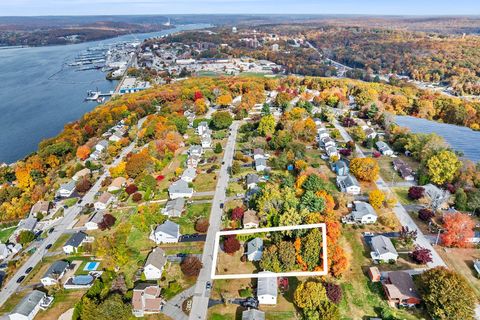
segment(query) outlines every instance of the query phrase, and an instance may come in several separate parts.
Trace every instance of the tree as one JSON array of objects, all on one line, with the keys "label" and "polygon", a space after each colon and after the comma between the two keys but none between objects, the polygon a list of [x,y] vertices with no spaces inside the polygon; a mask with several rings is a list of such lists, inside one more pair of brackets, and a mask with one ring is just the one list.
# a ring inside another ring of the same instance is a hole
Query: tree
[{"label": "tree", "polygon": [[127,159],[126,168],[126,172],[130,178],[135,178],[154,164],[148,152],[147,147],[140,152],[135,154],[131,154]]},{"label": "tree", "polygon": [[129,195],[130,195],[138,191],[138,187],[134,184],[132,184],[128,185],[125,189],[125,192]]},{"label": "tree", "polygon": [[282,267],[279,258],[279,254],[278,249],[276,245],[271,245],[262,253],[262,257],[260,263],[260,267],[264,270],[268,271],[277,272],[277,273],[282,271]]},{"label": "tree", "polygon": [[323,198],[319,197],[312,191],[307,191],[301,196],[300,207],[301,209],[305,209],[311,212],[322,212],[325,208],[325,201]]},{"label": "tree", "polygon": [[269,114],[262,117],[259,123],[258,129],[257,130],[259,134],[265,136],[272,135],[275,131],[275,119],[273,115]]},{"label": "tree", "polygon": [[419,186],[413,186],[409,188],[408,193],[408,197],[412,200],[417,200],[423,197],[425,189],[423,187]]},{"label": "tree", "polygon": [[232,117],[228,111],[218,111],[213,113],[212,118],[211,125],[214,129],[219,130],[225,129],[229,127],[232,123],[233,122],[233,118]]},{"label": "tree", "polygon": [[97,308],[97,315],[96,319],[109,319],[126,320],[130,318],[131,314],[131,306],[123,301],[121,295],[117,294],[114,294],[107,297],[107,299],[102,302]]},{"label": "tree", "polygon": [[419,210],[418,215],[419,219],[426,222],[430,222],[433,217],[435,217],[435,213],[432,210],[425,208]]},{"label": "tree", "polygon": [[91,182],[90,181],[87,177],[83,177],[79,182],[77,182],[76,186],[76,190],[81,193],[84,193],[88,191],[92,186]]},{"label": "tree", "polygon": [[458,212],[458,213],[447,214],[443,219],[444,232],[441,236],[442,241],[445,246],[450,247],[458,247],[463,248],[468,247],[472,244],[469,240],[474,236],[474,231],[475,223],[473,219],[469,216]]},{"label": "tree", "polygon": [[142,200],[142,194],[138,192],[137,192],[132,195],[132,199],[134,202],[138,202]]},{"label": "tree", "polygon": [[296,255],[295,248],[292,242],[288,241],[282,241],[278,246],[278,257],[280,261],[282,268],[285,272],[291,271],[294,267],[296,262]]},{"label": "tree", "polygon": [[221,143],[219,142],[217,142],[214,148],[214,153],[218,154],[222,153],[223,149]]},{"label": "tree", "polygon": [[372,206],[373,208],[378,210],[379,209],[383,207],[383,204],[385,200],[385,195],[381,190],[378,189],[372,190],[369,195],[369,202]]},{"label": "tree", "polygon": [[76,154],[77,158],[78,158],[83,161],[89,157],[90,153],[91,152],[89,147],[85,145],[77,148]]},{"label": "tree", "polygon": [[320,304],[328,299],[325,288],[322,283],[311,279],[305,281],[300,283],[295,290],[294,295],[294,303],[296,306],[304,311],[307,310],[314,310],[318,308]]},{"label": "tree", "polygon": [[468,200],[467,195],[464,190],[463,188],[458,188],[455,193],[455,208],[459,210],[463,211],[468,209]]},{"label": "tree", "polygon": [[194,276],[198,276],[203,266],[202,262],[195,256],[191,255],[188,255],[182,262],[180,265],[182,271],[186,276],[190,276],[190,277]]},{"label": "tree", "polygon": [[109,229],[115,224],[116,220],[116,219],[113,215],[109,214],[105,214],[103,217],[102,221],[98,224],[99,229],[103,231],[104,230]]},{"label": "tree", "polygon": [[328,282],[323,282],[323,286],[325,287],[327,297],[328,297],[330,301],[336,304],[340,303],[342,299],[342,288],[338,285],[334,283]]},{"label": "tree", "polygon": [[203,233],[207,232],[209,227],[209,223],[208,219],[204,218],[200,218],[196,221],[195,226],[195,230],[198,232]]},{"label": "tree", "polygon": [[357,126],[349,130],[351,134],[353,139],[358,142],[362,142],[366,140],[367,137],[366,134],[362,128]]},{"label": "tree", "polygon": [[18,234],[17,238],[17,242],[22,245],[23,245],[27,244],[31,242],[35,239],[35,235],[32,231],[28,230],[23,230]]},{"label": "tree", "polygon": [[238,239],[233,235],[228,235],[230,236],[226,236],[223,243],[224,251],[229,254],[233,254],[234,253],[240,249],[241,245]]},{"label": "tree", "polygon": [[242,219],[245,211],[246,210],[242,207],[237,207],[233,209],[232,210],[231,215],[231,219],[237,221]]},{"label": "tree", "polygon": [[320,261],[321,246],[322,240],[322,235],[319,229],[314,228],[303,238],[302,245],[302,255],[303,259],[307,266],[308,270],[313,270],[319,265]]},{"label": "tree", "polygon": [[449,150],[442,150],[428,159],[426,165],[428,172],[431,181],[437,184],[443,184],[447,182],[451,182],[456,175],[458,171],[462,165],[460,161],[455,153]]},{"label": "tree", "polygon": [[476,296],[466,279],[454,271],[443,267],[436,267],[426,271],[419,276],[419,287],[422,298],[431,317],[437,319],[445,320],[450,319],[457,319],[474,320]]},{"label": "tree", "polygon": [[353,158],[350,164],[350,169],[351,173],[355,175],[358,179],[365,181],[375,181],[378,177],[379,172],[379,168],[378,164],[376,160],[371,158]]},{"label": "tree", "polygon": [[233,100],[231,95],[229,94],[224,94],[219,96],[218,95],[216,102],[217,105],[225,107],[231,105]]},{"label": "tree", "polygon": [[414,251],[413,251],[409,254],[410,256],[416,263],[421,264],[426,264],[433,261],[432,258],[431,252],[429,249],[418,246],[417,246]]}]

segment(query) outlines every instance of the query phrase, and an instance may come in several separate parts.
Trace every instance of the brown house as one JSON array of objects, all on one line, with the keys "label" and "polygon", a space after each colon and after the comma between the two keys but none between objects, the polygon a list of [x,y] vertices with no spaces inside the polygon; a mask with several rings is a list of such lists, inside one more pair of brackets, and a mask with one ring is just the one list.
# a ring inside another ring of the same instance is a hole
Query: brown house
[{"label": "brown house", "polygon": [[393,271],[388,274],[388,278],[383,285],[384,290],[387,297],[388,303],[392,306],[414,306],[420,304],[421,300],[420,296],[415,287],[412,277],[407,272],[399,271]]},{"label": "brown house", "polygon": [[135,317],[142,317],[147,314],[153,314],[160,313],[164,302],[160,295],[160,289],[157,284],[141,283],[135,287],[133,291],[132,304],[132,312]]}]

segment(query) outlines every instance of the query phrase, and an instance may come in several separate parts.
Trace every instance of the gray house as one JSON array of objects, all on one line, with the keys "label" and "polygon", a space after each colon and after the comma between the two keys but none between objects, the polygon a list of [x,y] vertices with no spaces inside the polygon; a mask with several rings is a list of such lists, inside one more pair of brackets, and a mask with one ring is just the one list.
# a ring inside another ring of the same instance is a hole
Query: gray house
[{"label": "gray house", "polygon": [[354,210],[348,215],[342,218],[342,222],[349,224],[353,223],[364,224],[368,224],[375,223],[378,217],[373,207],[368,203],[360,201],[354,201]]},{"label": "gray house", "polygon": [[67,241],[63,247],[63,251],[67,254],[76,253],[85,240],[87,236],[85,233],[81,232],[76,232],[78,233],[73,234]]},{"label": "gray house", "polygon": [[381,262],[385,262],[396,261],[398,258],[398,253],[392,243],[390,239],[382,235],[378,235],[371,239],[371,245],[372,249],[371,256],[374,261],[378,263]]},{"label": "gray house", "polygon": [[185,208],[185,199],[183,198],[178,198],[176,199],[167,201],[165,208],[163,208],[162,213],[169,216],[170,217],[180,217],[183,212]]},{"label": "gray house", "polygon": [[69,262],[61,260],[53,263],[42,277],[40,280],[44,287],[45,286],[49,286],[57,284],[62,277],[69,266]]},{"label": "gray house", "polygon": [[246,177],[246,183],[247,189],[251,189],[257,187],[257,185],[259,181],[259,176],[256,174],[247,174]]},{"label": "gray house", "polygon": [[180,198],[191,198],[193,194],[193,189],[189,187],[189,183],[181,179],[177,181],[173,183],[172,183],[168,189],[169,195],[172,200]]},{"label": "gray house", "polygon": [[337,181],[337,185],[340,189],[341,191],[352,195],[356,195],[360,194],[361,190],[361,188],[356,178],[349,174],[345,176],[337,176],[336,181]]},{"label": "gray house", "polygon": [[247,243],[247,250],[246,254],[249,261],[260,261],[262,257],[263,251],[263,240],[260,238],[255,238],[253,239]]},{"label": "gray house", "polygon": [[32,320],[37,314],[41,308],[42,304],[48,304],[47,297],[45,293],[37,290],[33,290],[33,291],[23,298],[20,303],[18,303],[9,315],[9,320]]},{"label": "gray house", "polygon": [[265,320],[265,313],[262,311],[255,309],[249,309],[242,312],[242,320]]}]

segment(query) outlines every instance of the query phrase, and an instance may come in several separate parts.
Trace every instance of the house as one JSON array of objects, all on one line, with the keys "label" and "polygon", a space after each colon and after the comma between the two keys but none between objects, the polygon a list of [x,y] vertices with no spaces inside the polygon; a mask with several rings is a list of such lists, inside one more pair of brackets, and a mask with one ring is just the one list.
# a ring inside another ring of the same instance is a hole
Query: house
[{"label": "house", "polygon": [[83,244],[86,239],[87,235],[84,233],[80,231],[72,235],[67,241],[63,247],[63,250],[65,254],[69,254],[76,253],[78,252],[78,248]]},{"label": "house", "polygon": [[125,186],[127,181],[126,178],[122,177],[118,177],[114,179],[113,180],[106,191],[110,192],[114,192],[119,190]]},{"label": "house", "polygon": [[356,195],[360,194],[361,190],[361,188],[356,178],[349,174],[345,176],[337,176],[336,180],[337,184],[341,191],[352,195]]},{"label": "house", "polygon": [[143,315],[160,313],[161,310],[164,303],[163,299],[160,296],[160,292],[161,290],[159,286],[155,284],[145,283],[141,283],[136,285],[133,291],[132,302],[132,312],[135,317],[143,317]]},{"label": "house", "polygon": [[60,260],[55,262],[48,268],[48,269],[45,273],[40,280],[43,286],[49,286],[53,285],[58,284],[61,279],[64,275],[70,264],[66,261]]},{"label": "house", "polygon": [[375,139],[377,135],[377,133],[371,128],[365,125],[366,126],[362,126],[362,130],[363,129],[366,136],[366,138],[371,139]]},{"label": "house", "polygon": [[265,320],[265,313],[262,311],[255,309],[247,309],[249,310],[244,310],[242,313],[242,320]]},{"label": "house", "polygon": [[75,174],[72,178],[72,180],[77,181],[78,181],[89,175],[91,173],[90,169],[86,168],[85,168],[81,170],[75,173]]},{"label": "house", "polygon": [[343,160],[339,160],[333,164],[333,169],[337,175],[341,176],[345,176],[349,174],[349,168],[348,164],[344,161]]},{"label": "house", "polygon": [[208,123],[205,121],[203,121],[198,124],[197,129],[196,131],[198,135],[202,136],[204,134],[209,132],[209,130]]},{"label": "house", "polygon": [[376,144],[377,149],[381,152],[382,155],[388,156],[392,156],[394,153],[393,151],[385,142],[381,141],[377,141]]},{"label": "house", "polygon": [[76,188],[76,184],[74,180],[71,180],[70,182],[63,184],[61,184],[59,189],[58,192],[59,196],[65,198],[67,198],[71,196],[74,192]]},{"label": "house", "polygon": [[193,189],[189,187],[189,186],[188,182],[184,181],[185,180],[180,179],[170,185],[168,189],[169,195],[172,200],[179,198],[191,198],[193,194]]},{"label": "house", "polygon": [[180,236],[179,225],[168,220],[163,223],[164,224],[159,225],[152,231],[149,238],[157,244],[164,243],[177,243]]},{"label": "house", "polygon": [[9,320],[32,320],[37,314],[42,307],[43,304],[46,304],[48,298],[45,293],[38,290],[33,290],[18,303],[9,315]]},{"label": "house", "polygon": [[102,156],[102,152],[101,152],[97,150],[95,150],[92,154],[91,152],[89,159],[94,160],[99,160]]},{"label": "house", "polygon": [[117,129],[109,138],[109,141],[116,142],[120,141],[122,139],[126,132],[124,129],[120,128],[121,129]]},{"label": "house", "polygon": [[37,219],[33,217],[28,217],[28,218],[20,220],[20,221],[15,232],[15,233],[19,233],[22,231],[33,231],[35,228],[37,224]]},{"label": "house", "polygon": [[189,148],[188,153],[191,156],[199,156],[203,155],[204,151],[202,147],[198,145],[193,145]]},{"label": "house", "polygon": [[6,259],[10,254],[10,252],[6,244],[0,243],[0,260]]},{"label": "house", "polygon": [[259,181],[259,176],[256,174],[247,174],[246,177],[246,183],[247,189],[249,189],[256,188]]},{"label": "house", "polygon": [[266,158],[265,155],[264,150],[260,148],[257,148],[253,150],[253,156],[254,160],[260,159],[264,159]]},{"label": "house", "polygon": [[183,198],[178,198],[176,199],[167,201],[165,208],[162,209],[162,213],[169,216],[170,217],[180,217],[184,210],[185,204],[185,199]]},{"label": "house", "polygon": [[98,142],[95,146],[95,150],[101,153],[102,152],[107,149],[108,145],[109,144],[107,140],[102,140]]},{"label": "house", "polygon": [[414,181],[415,179],[414,175],[413,174],[413,170],[401,160],[399,159],[394,159],[393,162],[394,169],[399,172],[399,173],[404,180],[409,181]]},{"label": "house", "polygon": [[210,135],[208,134],[201,136],[201,144],[202,148],[211,148],[212,144],[212,139]]},{"label": "house", "polygon": [[255,160],[255,168],[257,172],[259,172],[264,171],[268,169],[267,163],[265,158],[259,158]]},{"label": "house", "polygon": [[391,261],[396,261],[398,258],[398,254],[390,239],[382,235],[378,235],[371,238],[371,245],[372,249],[371,256],[375,263],[383,262],[387,263]]},{"label": "house", "polygon": [[330,147],[326,147],[325,150],[326,153],[329,158],[335,157],[339,157],[340,156],[336,147],[334,146],[328,146]]},{"label": "house", "polygon": [[259,219],[255,210],[250,209],[244,212],[242,223],[243,221],[243,227],[246,229],[254,228],[258,228],[259,226]]},{"label": "house", "polygon": [[146,280],[157,280],[161,278],[163,269],[167,261],[164,250],[160,248],[154,248],[148,256],[146,261],[144,265],[144,274]]},{"label": "house", "polygon": [[364,224],[371,224],[377,221],[378,217],[373,207],[368,203],[360,201],[354,201],[354,210],[348,215],[342,218],[342,222],[349,224],[353,223]]},{"label": "house", "polygon": [[186,163],[187,167],[197,168],[197,167],[201,160],[201,156],[194,155],[190,155],[187,159]]},{"label": "house", "polygon": [[451,194],[448,190],[443,190],[432,184],[423,185],[425,197],[426,197],[430,200],[431,206],[434,210],[448,208],[448,202],[450,198]]},{"label": "house", "polygon": [[37,214],[41,213],[44,216],[48,215],[50,208],[50,204],[52,204],[48,201],[40,200],[33,205],[30,211],[30,216],[35,217],[37,217]]},{"label": "house", "polygon": [[184,171],[181,177],[182,180],[189,183],[190,182],[191,182],[196,178],[197,174],[196,170],[195,169],[191,167],[187,167]]},{"label": "house", "polygon": [[263,271],[258,273],[260,277],[258,278],[257,287],[257,297],[260,305],[275,305],[277,302],[277,278],[273,272],[267,271]]},{"label": "house", "polygon": [[335,141],[331,138],[328,136],[321,138],[320,141],[319,146],[324,148],[331,147],[335,147],[336,145]]},{"label": "house", "polygon": [[105,212],[102,210],[98,211],[95,211],[93,215],[90,218],[85,224],[84,227],[85,225],[86,230],[96,230],[99,228],[99,224],[103,221],[104,215]]},{"label": "house", "polygon": [[324,138],[329,137],[329,134],[326,128],[322,127],[322,128],[317,129],[318,139],[320,140]]},{"label": "house", "polygon": [[383,286],[388,302],[392,306],[403,306],[412,307],[421,303],[421,299],[419,294],[415,287],[413,280],[410,274],[406,272],[402,271],[393,271],[388,273],[388,277]]},{"label": "house", "polygon": [[257,237],[253,239],[247,243],[247,249],[246,253],[245,253],[248,259],[248,261],[260,261],[262,257],[263,251],[263,241],[262,239]]},{"label": "house", "polygon": [[376,267],[370,267],[368,270],[368,274],[371,281],[373,282],[377,282],[381,281],[381,274],[378,268]]},{"label": "house", "polygon": [[111,193],[107,192],[103,192],[101,195],[94,204],[94,208],[97,210],[105,210],[108,206],[113,200],[113,196]]}]

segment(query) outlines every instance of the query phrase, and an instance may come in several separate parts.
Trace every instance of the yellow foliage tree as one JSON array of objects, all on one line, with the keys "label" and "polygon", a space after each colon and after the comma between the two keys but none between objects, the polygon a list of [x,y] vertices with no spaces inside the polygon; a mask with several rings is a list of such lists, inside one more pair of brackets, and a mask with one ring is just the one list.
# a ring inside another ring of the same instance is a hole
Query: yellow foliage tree
[{"label": "yellow foliage tree", "polygon": [[376,160],[372,158],[354,158],[350,164],[350,170],[353,175],[357,178],[364,181],[374,181],[378,178],[379,170],[379,166]]},{"label": "yellow foliage tree", "polygon": [[125,176],[126,176],[126,162],[122,161],[116,166],[109,169],[111,177],[114,178]]},{"label": "yellow foliage tree", "polygon": [[369,193],[369,201],[373,208],[377,209],[377,210],[381,208],[382,207],[385,200],[385,195],[381,190],[377,189],[374,190]]}]

